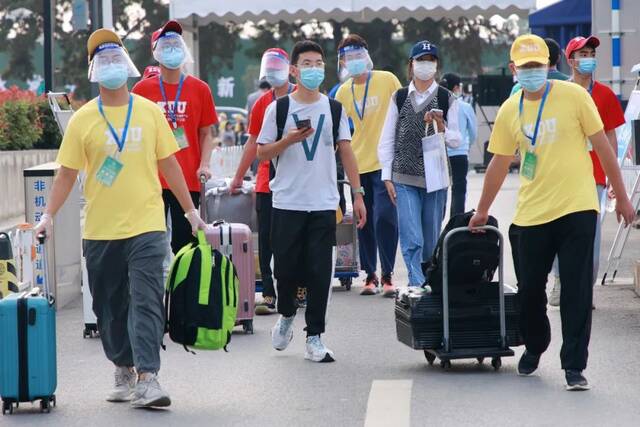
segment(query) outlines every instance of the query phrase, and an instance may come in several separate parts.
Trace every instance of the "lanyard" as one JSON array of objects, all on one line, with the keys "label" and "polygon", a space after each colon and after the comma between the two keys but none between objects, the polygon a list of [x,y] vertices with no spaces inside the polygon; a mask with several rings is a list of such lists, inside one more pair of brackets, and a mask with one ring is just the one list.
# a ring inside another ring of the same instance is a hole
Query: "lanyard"
[{"label": "lanyard", "polygon": [[103,105],[100,95],[98,98],[98,108],[100,113],[106,122],[111,133],[118,147],[118,151],[122,152],[126,141],[130,120],[132,111],[133,99],[132,95],[130,93],[129,98],[128,108],[125,122],[121,138],[119,138],[115,130],[107,118],[104,112]]},{"label": "lanyard", "polygon": [[536,121],[534,131],[533,137],[529,137],[524,131],[522,127],[522,123],[523,101],[523,93],[521,94],[519,106],[519,117],[521,125],[521,130],[525,137],[531,141],[531,151],[535,147],[535,143],[536,143],[543,109],[550,89],[550,83],[547,81],[545,91],[542,98],[538,112]]},{"label": "lanyard", "polygon": [[594,84],[594,79],[592,78],[589,86],[588,91],[590,95],[591,97],[592,95]]},{"label": "lanyard", "polygon": [[[173,109],[168,108],[168,113],[170,117],[173,124],[174,128],[177,128],[177,117],[176,113],[178,108],[179,100],[181,93],[184,81],[184,76],[185,75],[181,74],[175,98],[174,103]],[[168,104],[167,98],[165,92],[161,75],[158,76],[160,89],[163,100],[165,104]]]},{"label": "lanyard", "polygon": [[364,119],[366,104],[368,93],[369,85],[372,73],[369,72],[367,77],[362,105],[362,110],[361,112],[356,101],[355,91],[354,90],[355,83],[356,82],[352,81],[351,89],[354,107],[357,114],[361,121]]},{"label": "lanyard", "polygon": [[[287,95],[291,94],[293,86],[293,84],[289,83],[287,93]],[[272,99],[273,101],[277,100],[277,98],[275,94],[275,90],[276,89],[272,90]]]}]

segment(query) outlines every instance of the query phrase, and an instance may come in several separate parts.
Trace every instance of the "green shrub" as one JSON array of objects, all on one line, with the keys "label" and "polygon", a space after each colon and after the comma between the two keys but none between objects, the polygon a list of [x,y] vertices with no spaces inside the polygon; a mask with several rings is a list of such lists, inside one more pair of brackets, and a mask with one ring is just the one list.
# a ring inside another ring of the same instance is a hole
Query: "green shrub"
[{"label": "green shrub", "polygon": [[58,125],[55,119],[48,102],[46,99],[42,99],[37,102],[36,107],[42,129],[41,136],[35,144],[33,148],[38,149],[59,149],[62,139],[62,137]]},{"label": "green shrub", "polygon": [[42,136],[42,129],[36,104],[32,101],[20,99],[13,99],[5,102],[0,105],[0,150],[22,150],[31,149]]}]

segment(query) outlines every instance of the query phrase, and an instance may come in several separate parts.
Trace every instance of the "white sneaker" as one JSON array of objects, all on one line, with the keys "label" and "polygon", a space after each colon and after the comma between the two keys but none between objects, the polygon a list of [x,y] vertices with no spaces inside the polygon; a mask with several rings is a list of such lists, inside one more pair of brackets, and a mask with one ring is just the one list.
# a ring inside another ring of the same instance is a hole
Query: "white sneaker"
[{"label": "white sneaker", "polygon": [[296,316],[286,317],[281,315],[275,325],[272,329],[272,344],[273,348],[279,351],[285,350],[291,341],[293,337],[293,323]]},{"label": "white sneaker", "polygon": [[135,389],[131,405],[136,408],[165,407],[170,406],[171,400],[167,392],[162,389],[159,383],[157,374],[151,373],[145,373],[143,378],[139,379]]},{"label": "white sneaker", "polygon": [[559,277],[555,277],[554,284],[554,286],[549,297],[549,298],[548,302],[550,306],[557,307],[560,305],[561,286],[560,279]]},{"label": "white sneaker", "polygon": [[305,354],[305,359],[307,359],[316,362],[334,362],[335,360],[333,352],[326,347],[322,342],[319,335],[315,335],[313,336],[307,337]]},{"label": "white sneaker", "polygon": [[114,376],[115,378],[115,385],[113,390],[108,395],[106,400],[110,402],[126,402],[131,400],[136,384],[136,373],[132,368],[124,367],[116,367]]}]

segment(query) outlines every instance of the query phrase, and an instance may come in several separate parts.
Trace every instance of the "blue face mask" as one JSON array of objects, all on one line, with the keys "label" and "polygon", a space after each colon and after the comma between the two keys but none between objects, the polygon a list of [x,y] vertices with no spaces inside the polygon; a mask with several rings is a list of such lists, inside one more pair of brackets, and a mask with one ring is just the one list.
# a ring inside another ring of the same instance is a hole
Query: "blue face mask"
[{"label": "blue face mask", "polygon": [[314,67],[312,68],[304,68],[300,69],[300,81],[302,85],[306,88],[310,90],[315,90],[319,88],[323,81],[325,75],[324,68],[318,68]]},{"label": "blue face mask", "polygon": [[367,61],[364,59],[354,59],[352,60],[346,61],[346,67],[348,71],[351,76],[359,76],[367,71]]},{"label": "blue face mask", "polygon": [[578,59],[578,69],[579,73],[584,74],[591,74],[596,70],[597,66],[597,62],[596,58],[582,58]]},{"label": "blue face mask", "polygon": [[175,69],[179,68],[182,64],[185,57],[185,53],[183,49],[173,48],[165,49],[161,50],[160,60],[159,62],[166,67],[170,69]]},{"label": "blue face mask", "polygon": [[128,76],[128,67],[124,64],[111,64],[106,66],[102,66],[96,70],[97,74],[97,78],[99,85],[111,90],[117,89],[121,87],[126,83]]},{"label": "blue face mask", "polygon": [[523,89],[527,90],[529,92],[534,92],[540,90],[544,85],[547,81],[548,70],[545,66],[541,68],[525,69],[520,69],[516,71],[516,75],[519,82]]}]

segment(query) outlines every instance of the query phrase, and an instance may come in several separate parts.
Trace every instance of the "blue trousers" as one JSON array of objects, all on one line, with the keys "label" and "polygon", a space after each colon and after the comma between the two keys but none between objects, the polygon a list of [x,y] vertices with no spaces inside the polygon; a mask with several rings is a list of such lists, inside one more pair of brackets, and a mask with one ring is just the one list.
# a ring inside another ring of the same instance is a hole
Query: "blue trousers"
[{"label": "blue trousers", "polygon": [[425,277],[422,271],[422,263],[430,259],[436,246],[441,229],[447,193],[446,189],[428,193],[426,189],[409,185],[395,184],[397,198],[399,233],[401,250],[408,272],[409,286],[421,286],[425,281]]},{"label": "blue trousers", "polygon": [[367,211],[367,222],[364,228],[358,231],[360,258],[361,268],[368,274],[376,273],[377,268],[377,256],[379,252],[382,276],[393,273],[398,242],[398,226],[396,209],[389,197],[385,186],[381,178],[381,170],[360,175],[361,184],[365,191],[364,201]]}]

